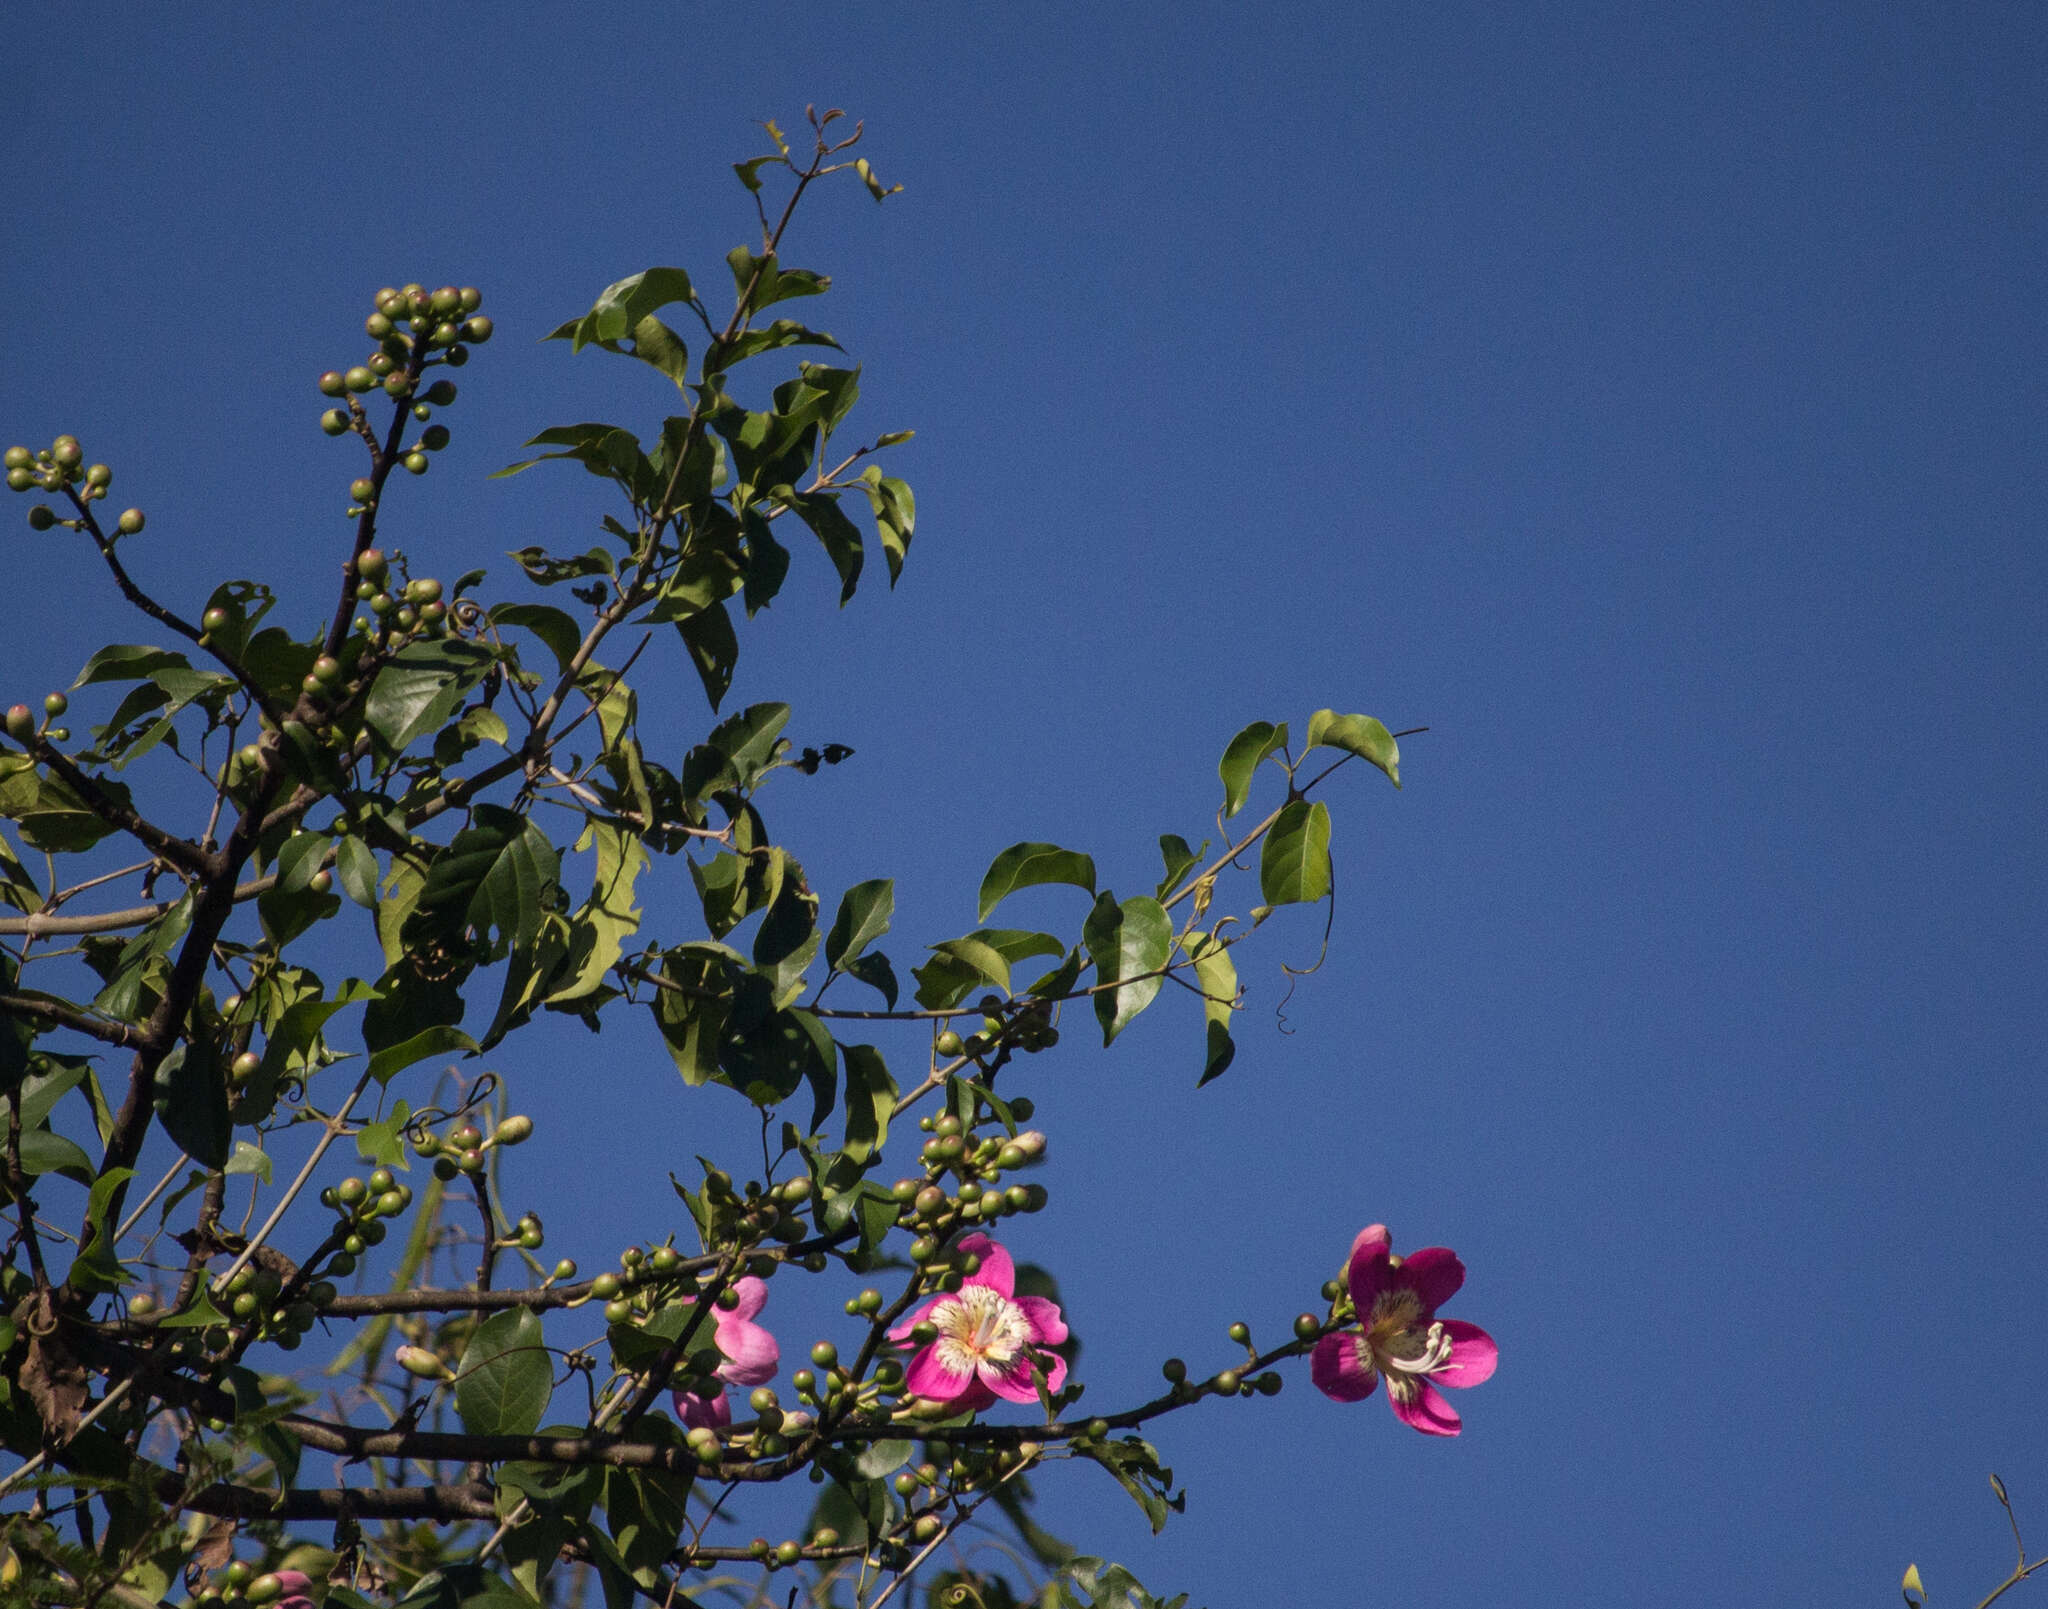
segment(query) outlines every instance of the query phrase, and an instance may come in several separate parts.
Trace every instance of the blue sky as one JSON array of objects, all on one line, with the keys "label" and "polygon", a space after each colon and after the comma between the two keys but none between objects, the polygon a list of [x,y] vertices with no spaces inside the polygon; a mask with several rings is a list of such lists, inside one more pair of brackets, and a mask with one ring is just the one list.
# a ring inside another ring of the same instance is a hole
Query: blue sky
[{"label": "blue sky", "polygon": [[[0,118],[13,188],[0,310],[0,435],[37,442],[72,429],[151,517],[136,563],[194,606],[226,575],[311,584],[342,535],[346,467],[317,429],[316,373],[357,357],[370,291],[407,278],[480,284],[501,335],[467,372],[451,452],[405,495],[402,543],[449,576],[531,541],[580,546],[602,509],[579,474],[485,481],[541,425],[658,416],[657,386],[533,340],[625,273],[673,261],[714,286],[750,215],[727,167],[814,100],[867,119],[869,157],[906,192],[878,210],[852,185],[819,200],[787,256],[836,277],[816,317],[863,363],[866,429],[910,428],[920,530],[902,586],[834,611],[815,554],[751,639],[732,700],[789,699],[800,739],[851,743],[856,760],[763,803],[820,888],[897,876],[896,958],[972,926],[972,889],[996,849],[1032,837],[1088,848],[1119,890],[1154,879],[1158,833],[1212,833],[1216,754],[1241,725],[1333,705],[1432,730],[1404,745],[1404,792],[1352,778],[1336,794],[1339,905],[1331,960],[1274,1022],[1282,962],[1313,958],[1320,921],[1275,921],[1249,951],[1238,1065],[1197,1095],[1199,1025],[1169,1005],[1104,1056],[1079,1033],[1035,1068],[1055,1205],[1011,1238],[1060,1275],[1097,1402],[1148,1388],[1166,1352],[1221,1367],[1231,1318],[1277,1336],[1367,1221],[1462,1252],[1472,1277],[1453,1309],[1496,1334],[1504,1361],[1448,1444],[1310,1390],[1165,1421],[1157,1439],[1193,1495],[1161,1540],[1095,1471],[1045,1483],[1053,1519],[1157,1588],[1223,1607],[1356,1594],[1423,1604],[1882,1601],[1913,1557],[1941,1603],[1988,1590],[2010,1564],[1987,1470],[2048,1536],[2041,1066],[2044,1019],[2043,511],[2048,20],[2030,5],[1576,5],[1555,6],[856,8],[486,8],[321,15],[72,7],[43,48],[11,52]],[[587,1262],[671,1222],[664,1176],[740,1116],[683,1094],[651,1033],[626,1024],[501,1057],[543,1130],[528,1151],[552,1246]],[[9,702],[60,682],[103,640],[134,638],[104,580],[20,530],[0,657]],[[672,708],[677,755],[703,726],[694,682],[652,677],[642,707]],[[1051,890],[1016,914],[1079,923]]]}]

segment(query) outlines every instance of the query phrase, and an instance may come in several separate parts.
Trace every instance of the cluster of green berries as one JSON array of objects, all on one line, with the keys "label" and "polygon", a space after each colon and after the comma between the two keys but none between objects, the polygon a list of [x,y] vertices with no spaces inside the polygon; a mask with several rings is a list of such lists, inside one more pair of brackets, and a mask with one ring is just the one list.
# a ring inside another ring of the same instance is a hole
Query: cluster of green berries
[{"label": "cluster of green berries", "polygon": [[274,1270],[251,1263],[235,1273],[219,1296],[225,1299],[230,1317],[241,1323],[257,1322],[259,1336],[289,1351],[296,1348],[325,1305],[333,1300],[337,1292],[332,1283],[322,1279],[307,1287],[303,1294],[288,1304],[278,1305],[284,1282]]},{"label": "cluster of green berries", "polygon": [[365,1179],[353,1176],[321,1191],[320,1203],[338,1214],[334,1234],[340,1248],[328,1265],[330,1272],[345,1275],[354,1271],[357,1261],[368,1248],[382,1243],[388,1232],[386,1220],[396,1218],[411,1206],[414,1194],[408,1185],[398,1181],[389,1168],[379,1167]]},{"label": "cluster of green berries", "polygon": [[[442,582],[432,578],[409,579],[396,586],[387,557],[379,550],[371,547],[358,556],[356,596],[369,612],[354,619],[354,629],[360,634],[402,639],[415,634],[435,637],[445,634],[449,614]],[[369,481],[357,481],[356,489],[369,487]]]},{"label": "cluster of green berries", "polygon": [[[955,1113],[920,1119],[920,1128],[931,1135],[920,1150],[926,1176],[898,1179],[890,1191],[900,1207],[899,1220],[917,1232],[908,1254],[919,1265],[932,1265],[944,1237],[953,1230],[1043,1209],[1049,1194],[1040,1184],[1003,1184],[1003,1175],[1041,1160],[1047,1146],[1043,1133],[1026,1130],[1013,1137],[985,1136],[977,1139]],[[1028,1120],[1033,1108],[1027,1098],[1012,1104],[1012,1115]]]},{"label": "cluster of green berries", "polygon": [[523,1114],[513,1114],[501,1120],[487,1137],[467,1119],[451,1126],[442,1136],[426,1131],[411,1142],[416,1155],[432,1162],[436,1177],[447,1183],[464,1174],[475,1175],[484,1169],[490,1149],[520,1144],[532,1135],[534,1126],[531,1118]]},{"label": "cluster of green berries", "polygon": [[[36,489],[54,493],[67,493],[81,505],[106,498],[113,473],[105,463],[86,464],[81,446],[75,435],[59,435],[50,447],[35,452],[22,445],[9,446],[0,458],[10,490],[20,493]],[[36,504],[29,510],[28,521],[33,530],[46,531],[61,523],[76,529],[78,520],[61,520],[54,509],[45,504]],[[142,510],[130,508],[117,517],[116,527],[121,535],[137,535],[146,525]]]},{"label": "cluster of green berries", "polygon": [[[1283,1388],[1283,1377],[1270,1371],[1253,1375],[1247,1370],[1228,1366],[1203,1383],[1188,1385],[1188,1368],[1184,1360],[1174,1356],[1162,1363],[1162,1374],[1177,1395],[1191,1398],[1207,1393],[1224,1396],[1276,1396]],[[1255,1364],[1258,1357],[1248,1325],[1241,1320],[1228,1325],[1227,1335],[1232,1342],[1245,1348],[1248,1364]],[[1303,1313],[1294,1322],[1294,1333],[1299,1340],[1310,1340],[1321,1333],[1322,1323],[1312,1314]],[[1102,1434],[1107,1434],[1108,1425],[1102,1424]]]},{"label": "cluster of green berries", "polygon": [[247,1562],[235,1561],[227,1565],[208,1589],[193,1600],[194,1609],[258,1609],[278,1601],[285,1595],[286,1583],[276,1572],[259,1573]]},{"label": "cluster of green berries", "polygon": [[[482,294],[473,287],[444,286],[433,290],[413,283],[380,289],[364,329],[378,345],[361,364],[321,374],[317,386],[324,396],[346,400],[380,389],[424,425],[435,409],[453,402],[457,387],[445,377],[421,388],[422,370],[435,365],[461,366],[468,361],[468,346],[486,342],[493,332],[492,320],[476,313]],[[424,474],[429,466],[427,455],[446,446],[450,435],[444,425],[428,425],[411,445],[400,451],[399,460],[411,474]],[[363,426],[360,405],[351,399],[345,407],[330,408],[321,417],[321,428],[336,437]],[[351,488],[355,514],[375,502],[376,484],[366,478]]]},{"label": "cluster of green berries", "polygon": [[[603,1303],[607,1323],[620,1324],[646,1317],[675,1296],[693,1294],[695,1277],[683,1268],[683,1257],[670,1244],[647,1248],[632,1245],[622,1250],[615,1269],[599,1273],[591,1282],[591,1298]],[[802,1238],[808,1230],[798,1212],[813,1190],[809,1177],[797,1177],[765,1190],[758,1182],[748,1182],[744,1199],[733,1192],[730,1175],[715,1171],[709,1185],[714,1197],[723,1192],[741,1209],[736,1218],[728,1217],[732,1232],[745,1244],[773,1239],[788,1243]],[[772,1254],[760,1253],[749,1258],[744,1271],[762,1279],[773,1276],[782,1261]],[[822,1272],[828,1262],[821,1251],[802,1258],[802,1265],[811,1272]],[[719,1306],[730,1308],[736,1299],[729,1289],[718,1297]]]},{"label": "cluster of green berries", "polygon": [[44,720],[39,724],[29,706],[22,704],[11,706],[0,721],[9,737],[25,746],[38,735],[52,742],[65,742],[71,735],[67,727],[50,724],[61,718],[68,709],[68,698],[63,692],[52,692],[43,699]]}]

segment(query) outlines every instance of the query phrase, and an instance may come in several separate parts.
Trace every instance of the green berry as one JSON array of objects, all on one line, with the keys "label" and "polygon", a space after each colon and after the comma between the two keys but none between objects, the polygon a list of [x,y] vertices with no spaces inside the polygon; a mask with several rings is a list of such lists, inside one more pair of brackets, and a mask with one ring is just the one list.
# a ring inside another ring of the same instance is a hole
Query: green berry
[{"label": "green berry", "polygon": [[349,415],[342,409],[330,409],[323,413],[320,419],[321,429],[330,436],[337,436],[348,431],[351,423]]},{"label": "green berry", "polygon": [[393,333],[394,327],[390,318],[381,311],[370,315],[365,320],[365,332],[372,338],[380,341]]},{"label": "green berry", "polygon": [[458,289],[458,306],[463,313],[474,313],[481,303],[482,298],[480,290],[472,286],[465,286]]},{"label": "green berry", "polygon": [[1293,1322],[1293,1332],[1298,1339],[1309,1339],[1318,1335],[1321,1329],[1321,1322],[1314,1313],[1305,1312],[1298,1315]]},{"label": "green berry", "polygon": [[30,489],[36,482],[35,471],[26,467],[9,467],[6,472],[6,478],[9,488],[18,493]]},{"label": "green berry", "polygon": [[458,345],[452,347],[446,352],[444,360],[449,366],[458,367],[465,365],[469,359],[469,354],[466,348]]},{"label": "green berry", "polygon": [[122,535],[132,536],[142,532],[146,522],[144,513],[139,508],[131,508],[122,512],[117,521],[117,528]]},{"label": "green berry", "polygon": [[461,297],[459,289],[452,286],[444,286],[432,291],[429,303],[432,312],[444,314],[456,311],[460,308]]},{"label": "green berry", "polygon": [[454,383],[444,378],[430,386],[422,396],[425,401],[436,406],[444,406],[454,401],[458,393]]},{"label": "green berry", "polygon": [[369,391],[377,384],[377,377],[369,367],[358,365],[350,368],[341,377],[346,390],[361,394]]},{"label": "green berry", "polygon": [[439,451],[445,448],[450,440],[450,433],[446,426],[434,425],[422,432],[419,443],[420,447],[428,451]]},{"label": "green berry", "polygon": [[85,478],[88,485],[99,489],[111,484],[112,472],[108,465],[96,463],[88,467]]},{"label": "green berry", "polygon": [[1241,1345],[1249,1344],[1250,1334],[1248,1325],[1240,1321],[1230,1324],[1227,1334],[1230,1340]]},{"label": "green berry", "polygon": [[83,461],[82,449],[76,437],[69,435],[58,436],[52,447],[52,458],[57,465],[67,469],[74,468]]},{"label": "green berry", "polygon": [[329,655],[321,655],[313,664],[312,673],[315,678],[324,683],[332,683],[340,679],[344,669],[339,661]]},{"label": "green berry", "polygon": [[60,717],[68,710],[68,698],[61,692],[52,692],[46,696],[43,702],[46,715],[53,719]]},{"label": "green berry", "polygon": [[28,523],[32,529],[41,532],[53,528],[58,521],[54,512],[48,505],[38,504],[29,509]]},{"label": "green berry", "polygon": [[381,551],[375,548],[367,548],[357,557],[356,566],[358,575],[364,579],[374,582],[381,578],[386,572],[387,562]]},{"label": "green berry", "polygon": [[255,1076],[262,1064],[262,1058],[255,1052],[245,1050],[236,1056],[231,1064],[230,1070],[231,1078],[238,1084],[245,1083]]},{"label": "green berry", "polygon": [[6,449],[4,455],[0,455],[0,464],[9,470],[32,467],[35,457],[26,447],[17,445]]},{"label": "green berry", "polygon": [[427,473],[431,461],[426,453],[415,450],[405,455],[402,461],[407,471],[417,476]]},{"label": "green berry", "polygon": [[411,382],[403,372],[394,372],[387,375],[382,382],[382,388],[387,395],[395,400],[402,398],[411,392]]},{"label": "green berry", "polygon": [[342,372],[329,370],[320,375],[317,387],[324,396],[337,397],[343,395],[349,388],[346,377]]},{"label": "green berry", "polygon": [[376,491],[375,483],[367,477],[357,477],[350,485],[349,492],[351,499],[358,504],[368,503],[374,496]]}]

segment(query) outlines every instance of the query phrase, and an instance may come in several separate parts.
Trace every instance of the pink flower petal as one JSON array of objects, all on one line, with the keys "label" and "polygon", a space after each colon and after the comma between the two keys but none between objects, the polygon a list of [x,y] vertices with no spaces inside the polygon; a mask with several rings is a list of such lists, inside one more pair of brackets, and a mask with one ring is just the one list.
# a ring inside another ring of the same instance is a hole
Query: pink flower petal
[{"label": "pink flower petal", "polygon": [[1425,1247],[1408,1256],[1393,1276],[1393,1281],[1413,1289],[1424,1305],[1425,1317],[1430,1316],[1462,1286],[1466,1276],[1465,1267],[1455,1253],[1444,1247]]},{"label": "pink flower petal", "polygon": [[979,1412],[993,1405],[999,1398],[977,1377],[967,1391],[958,1397],[946,1400],[944,1405],[955,1413],[968,1413]]},{"label": "pink flower petal", "polygon": [[729,1401],[723,1391],[714,1397],[678,1391],[672,1393],[672,1403],[680,1421],[688,1428],[722,1429],[732,1423]]},{"label": "pink flower petal", "polygon": [[1390,1260],[1390,1238],[1385,1225],[1372,1225],[1356,1237],[1347,1266],[1346,1281],[1357,1313],[1362,1319],[1370,1315],[1377,1299],[1393,1280],[1393,1271]]},{"label": "pink flower petal", "polygon": [[975,1233],[964,1237],[956,1244],[960,1252],[979,1256],[982,1264],[976,1274],[967,1277],[963,1283],[988,1287],[1007,1299],[1013,1295],[1015,1286],[1014,1264],[1007,1251],[985,1234]]},{"label": "pink flower petal", "polygon": [[726,1360],[717,1371],[720,1378],[735,1384],[756,1385],[773,1379],[779,1365],[779,1344],[771,1333],[761,1326],[729,1314],[721,1314],[716,1327],[716,1344]]},{"label": "pink flower petal", "polygon": [[1057,1345],[1069,1339],[1069,1331],[1059,1307],[1049,1299],[1031,1296],[1013,1298],[1033,1328],[1033,1340],[1042,1345]]},{"label": "pink flower petal", "polygon": [[1064,1384],[1067,1364],[1057,1354],[1043,1353],[1035,1360],[1028,1351],[1016,1358],[1005,1368],[984,1361],[977,1370],[978,1377],[996,1395],[1013,1402],[1035,1404],[1039,1399],[1033,1371],[1034,1361],[1046,1371],[1048,1392],[1056,1392]]},{"label": "pink flower petal", "polygon": [[759,1313],[767,1300],[768,1288],[765,1281],[755,1276],[742,1276],[730,1287],[738,1300],[732,1309],[719,1309],[722,1316],[750,1321]]},{"label": "pink flower petal", "polygon": [[286,1594],[304,1594],[311,1585],[311,1578],[303,1572],[291,1568],[274,1572]]},{"label": "pink flower petal", "polygon": [[1482,1328],[1464,1321],[1441,1320],[1453,1343],[1449,1363],[1431,1372],[1431,1379],[1441,1385],[1458,1388],[1475,1386],[1491,1377],[1497,1365],[1498,1351],[1496,1343]]},{"label": "pink flower petal", "polygon": [[1462,1428],[1461,1418],[1445,1398],[1425,1380],[1417,1380],[1413,1399],[1405,1403],[1389,1392],[1390,1404],[1396,1416],[1413,1428],[1426,1434],[1446,1437],[1458,1435]]},{"label": "pink flower petal", "polygon": [[1361,1337],[1353,1331],[1319,1338],[1311,1353],[1311,1373],[1313,1382],[1326,1396],[1341,1402],[1353,1402],[1369,1397],[1378,1385],[1378,1376],[1370,1361]]},{"label": "pink flower petal", "polygon": [[943,1402],[949,1402],[965,1393],[976,1381],[974,1369],[955,1370],[940,1360],[935,1347],[928,1346],[919,1350],[908,1366],[905,1377],[909,1390],[917,1396]]}]

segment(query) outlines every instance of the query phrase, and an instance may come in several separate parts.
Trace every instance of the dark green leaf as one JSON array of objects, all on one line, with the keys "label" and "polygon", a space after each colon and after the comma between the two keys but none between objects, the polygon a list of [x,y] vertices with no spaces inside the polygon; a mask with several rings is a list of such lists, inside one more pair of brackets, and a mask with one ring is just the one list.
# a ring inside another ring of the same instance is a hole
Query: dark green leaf
[{"label": "dark green leaf", "polygon": [[1261,895],[1268,906],[1321,900],[1330,891],[1332,871],[1329,852],[1330,824],[1327,808],[1323,803],[1296,799],[1284,805],[1262,848],[1260,866]]},{"label": "dark green leaf", "polygon": [[157,1067],[154,1086],[159,1115],[165,1131],[179,1148],[196,1163],[209,1168],[222,1168],[231,1156],[231,1128],[223,1074],[209,1041],[194,1039],[177,1044]]},{"label": "dark green leaf", "polygon": [[552,1390],[552,1367],[544,1347],[540,1320],[525,1309],[511,1309],[487,1317],[474,1331],[463,1354],[455,1387],[456,1409],[466,1431],[480,1435],[529,1435],[540,1425]]},{"label": "dark green leaf", "polygon": [[1006,849],[995,858],[981,882],[978,901],[978,920],[984,921],[999,902],[1020,887],[1060,882],[1082,888],[1092,895],[1095,891],[1095,869],[1092,859],[1083,853],[1066,850],[1049,843],[1023,842]]},{"label": "dark green leaf", "polygon": [[798,494],[784,487],[778,494],[778,500],[795,511],[817,537],[841,578],[842,586],[840,601],[843,606],[854,594],[863,565],[864,549],[860,531],[840,508],[835,493]]},{"label": "dark green leaf", "polygon": [[880,1052],[870,1045],[841,1045],[845,1074],[845,1154],[862,1164],[880,1152],[886,1141],[890,1122],[899,1090]]},{"label": "dark green leaf", "polygon": [[869,952],[851,961],[842,970],[848,975],[876,990],[883,995],[887,1009],[894,1010],[899,993],[899,985],[888,957],[880,952]]},{"label": "dark green leaf", "polygon": [[369,1073],[380,1084],[387,1084],[396,1073],[431,1057],[457,1052],[472,1052],[477,1048],[474,1040],[453,1025],[443,1024],[429,1027],[401,1043],[377,1050],[369,1059]]},{"label": "dark green leaf", "polygon": [[632,334],[641,320],[668,304],[694,301],[694,293],[687,273],[678,267],[655,267],[608,286],[583,318],[554,332],[555,337],[567,333],[575,351],[590,343],[617,342]]},{"label": "dark green leaf", "polygon": [[342,889],[353,902],[367,909],[376,909],[378,872],[375,854],[360,838],[343,837],[337,841],[335,870]]},{"label": "dark green leaf", "polygon": [[91,657],[72,685],[74,689],[101,682],[143,680],[164,669],[191,669],[189,660],[181,653],[143,645],[110,645],[100,650]]},{"label": "dark green leaf", "polygon": [[422,735],[437,730],[448,720],[466,692],[484,677],[494,660],[490,652],[477,644],[453,637],[413,643],[402,649],[378,671],[365,702],[364,723],[379,740],[387,757],[400,754]]},{"label": "dark green leaf", "polygon": [[857,1455],[854,1465],[857,1474],[866,1480],[881,1480],[906,1465],[914,1454],[915,1444],[908,1440],[891,1438],[871,1442]]},{"label": "dark green leaf", "polygon": [[1173,937],[1171,920],[1157,900],[1140,895],[1120,904],[1107,890],[1098,899],[1083,927],[1083,940],[1096,967],[1098,983],[1116,985],[1093,994],[1094,1008],[1107,1046],[1127,1024],[1155,998],[1163,983],[1162,971],[1171,956]]},{"label": "dark green leaf", "polygon": [[548,899],[558,886],[559,855],[544,833],[528,818],[498,805],[477,805],[471,822],[431,864],[416,907],[406,925],[407,939],[454,941],[469,933],[488,946],[494,959],[533,943]]},{"label": "dark green leaf", "polygon": [[871,942],[889,931],[893,910],[893,880],[875,879],[856,884],[844,892],[835,920],[825,943],[827,966],[842,971],[848,961],[859,956]]},{"label": "dark green leaf", "polygon": [[1187,874],[1200,864],[1209,844],[1206,839],[1199,850],[1193,849],[1180,836],[1167,834],[1158,839],[1166,874],[1156,889],[1157,898],[1164,900],[1178,887]]},{"label": "dark green leaf", "polygon": [[20,1151],[24,1175],[33,1177],[49,1174],[58,1174],[88,1186],[92,1179],[91,1163],[86,1153],[74,1142],[45,1128],[26,1129],[21,1136]]},{"label": "dark green leaf", "polygon": [[1249,792],[1253,775],[1258,765],[1269,755],[1284,748],[1288,740],[1287,723],[1275,724],[1259,721],[1246,726],[1229,743],[1219,764],[1219,774],[1225,789],[1225,818],[1234,817],[1242,810]]},{"label": "dark green leaf", "polygon": [[559,669],[566,673],[580,647],[583,634],[572,617],[562,610],[549,605],[533,603],[504,603],[490,609],[490,618],[494,625],[520,627],[535,633],[557,659]]},{"label": "dark green leaf", "polygon": [[720,603],[677,622],[677,627],[693,665],[699,674],[712,709],[716,710],[730,686],[739,648],[726,606]]},{"label": "dark green leaf", "polygon": [[1222,1075],[1234,1058],[1234,1043],[1228,1030],[1238,994],[1237,971],[1225,945],[1208,935],[1191,931],[1186,938],[1186,950],[1195,961],[1196,980],[1204,998],[1206,1037],[1205,1063],[1197,1088]]}]

